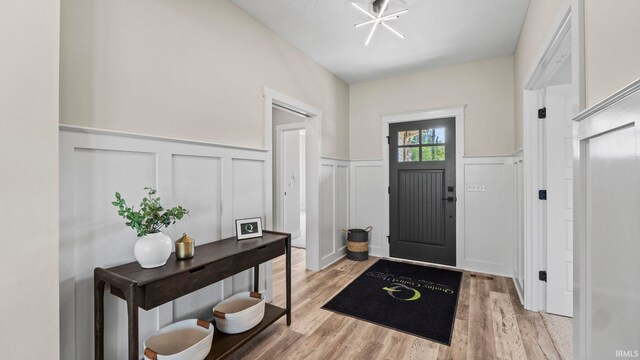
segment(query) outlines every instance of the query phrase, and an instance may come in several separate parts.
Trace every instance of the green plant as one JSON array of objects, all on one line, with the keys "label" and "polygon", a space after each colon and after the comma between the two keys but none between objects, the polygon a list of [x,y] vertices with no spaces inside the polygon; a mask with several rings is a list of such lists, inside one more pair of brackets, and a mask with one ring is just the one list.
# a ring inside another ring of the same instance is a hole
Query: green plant
[{"label": "green plant", "polygon": [[125,225],[134,229],[139,237],[154,233],[160,232],[162,227],[167,227],[184,217],[184,215],[189,214],[188,210],[180,206],[175,207],[165,210],[160,202],[161,199],[156,195],[157,191],[152,188],[146,187],[145,190],[148,190],[148,197],[143,198],[137,211],[133,207],[128,207],[124,198],[122,198],[120,193],[116,192],[115,197],[116,201],[111,203],[118,208],[118,214],[126,220]]}]

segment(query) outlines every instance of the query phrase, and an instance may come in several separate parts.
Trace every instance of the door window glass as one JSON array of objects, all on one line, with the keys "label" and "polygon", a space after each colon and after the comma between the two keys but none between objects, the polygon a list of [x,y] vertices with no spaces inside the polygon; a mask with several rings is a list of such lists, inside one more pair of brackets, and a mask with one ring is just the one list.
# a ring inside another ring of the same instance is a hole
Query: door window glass
[{"label": "door window glass", "polygon": [[419,130],[413,130],[409,131],[404,131],[398,132],[398,143],[400,146],[405,145],[416,145],[420,144],[420,140],[419,136],[420,132]]},{"label": "door window glass", "polygon": [[445,144],[445,128],[433,128],[431,129],[422,130],[422,144]]},{"label": "door window glass", "polygon": [[445,128],[429,128],[427,129],[402,131],[398,132],[398,162],[434,161],[442,161],[446,160],[445,147],[444,145],[446,141],[445,136]]},{"label": "door window glass", "polygon": [[435,146],[428,146],[422,148],[422,161],[445,161],[445,146],[441,145]]},{"label": "door window glass", "polygon": [[420,161],[420,148],[418,147],[403,147],[405,148],[400,148],[398,152],[398,162],[403,162]]}]

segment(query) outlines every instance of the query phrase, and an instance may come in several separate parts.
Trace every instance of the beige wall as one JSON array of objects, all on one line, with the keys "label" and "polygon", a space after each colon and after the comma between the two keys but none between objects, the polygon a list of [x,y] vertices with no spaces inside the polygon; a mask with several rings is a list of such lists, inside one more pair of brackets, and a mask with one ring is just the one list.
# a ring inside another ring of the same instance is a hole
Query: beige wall
[{"label": "beige wall", "polygon": [[[272,116],[273,126],[297,123],[305,123],[305,118],[280,109],[274,107],[272,111]],[[274,138],[275,136],[275,130],[274,132]]]},{"label": "beige wall", "polygon": [[263,85],[323,110],[323,156],[348,157],[349,90],[346,83],[330,73],[227,0],[62,0],[61,57],[61,123],[254,147],[263,147],[264,102],[262,94]]},{"label": "beige wall", "polygon": [[59,359],[58,254],[58,91],[59,43],[59,0],[54,0],[0,1],[0,151],[3,155],[0,160],[0,227],[2,231],[3,256],[0,262],[0,350],[2,359],[32,359],[42,357],[49,359]]},{"label": "beige wall", "polygon": [[638,18],[640,11],[640,0],[617,0],[613,1],[591,0],[585,0],[585,46],[586,94],[587,106],[593,105],[614,93],[630,83],[640,78],[640,42],[638,38],[640,31],[640,22]]},{"label": "beige wall", "polygon": [[374,81],[352,85],[350,89],[350,154],[352,160],[375,159],[382,159],[381,133],[382,129],[380,116],[384,114],[466,104],[465,115],[465,147],[466,155],[497,155],[512,154],[514,147],[514,103],[513,56],[509,56],[465,64]]},{"label": "beige wall", "polygon": [[516,50],[514,55],[515,83],[515,112],[516,116],[515,129],[515,149],[520,149],[523,145],[523,100],[522,93],[524,77],[527,76],[533,65],[533,61],[537,54],[562,2],[562,0],[531,0],[527,12]]}]

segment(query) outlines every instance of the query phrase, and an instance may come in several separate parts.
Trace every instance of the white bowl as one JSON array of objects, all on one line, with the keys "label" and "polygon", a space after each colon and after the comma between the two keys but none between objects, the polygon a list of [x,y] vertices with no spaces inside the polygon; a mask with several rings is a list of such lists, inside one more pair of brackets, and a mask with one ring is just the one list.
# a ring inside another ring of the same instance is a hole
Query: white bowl
[{"label": "white bowl", "polygon": [[265,296],[256,292],[241,292],[230,297],[217,304],[213,309],[215,322],[219,331],[229,334],[237,334],[248,330],[254,327],[260,323],[264,317],[265,309]]},{"label": "white bowl", "polygon": [[214,326],[207,321],[195,319],[187,319],[164,327],[157,331],[144,342],[144,349],[145,360],[204,360],[209,353],[211,348],[214,330]]}]

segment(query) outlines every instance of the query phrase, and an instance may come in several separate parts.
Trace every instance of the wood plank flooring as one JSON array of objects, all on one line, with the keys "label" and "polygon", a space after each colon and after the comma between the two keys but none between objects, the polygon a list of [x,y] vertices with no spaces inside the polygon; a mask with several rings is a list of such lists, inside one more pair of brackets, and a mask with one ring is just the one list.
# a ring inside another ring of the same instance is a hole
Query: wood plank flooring
[{"label": "wood plank flooring", "polygon": [[[520,304],[512,279],[464,272],[451,347],[321,309],[324,304],[378,259],[372,258],[363,262],[356,262],[344,258],[322,272],[313,272],[305,270],[305,250],[292,249],[292,325],[287,327],[283,318],[232,355],[231,359],[403,359],[419,360],[442,359],[531,359],[561,359],[539,314],[525,310]],[[274,305],[284,306],[284,256],[274,261],[273,267]]]}]

